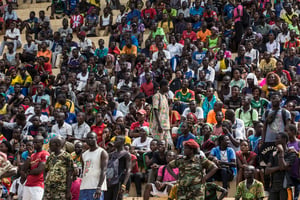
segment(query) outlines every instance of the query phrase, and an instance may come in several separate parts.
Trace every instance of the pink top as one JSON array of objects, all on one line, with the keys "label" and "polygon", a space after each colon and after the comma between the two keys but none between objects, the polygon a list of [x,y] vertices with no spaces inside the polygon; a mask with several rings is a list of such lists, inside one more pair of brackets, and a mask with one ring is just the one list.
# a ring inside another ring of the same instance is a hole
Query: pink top
[{"label": "pink top", "polygon": [[[164,177],[162,181],[163,182],[169,182],[176,181],[176,179],[171,175],[169,173],[167,169],[165,169],[164,176],[163,175],[163,170],[164,166],[161,166],[158,171],[158,176]],[[177,168],[173,168],[173,172],[177,175],[179,174],[179,169]]]},{"label": "pink top", "polygon": [[82,179],[81,178],[77,178],[76,180],[72,182],[71,188],[72,200],[79,200],[80,191],[80,187]]},{"label": "pink top", "polygon": [[[241,10],[240,11],[239,14],[240,12],[240,16],[244,15],[243,14],[243,6],[242,5],[238,5],[234,10],[234,17],[238,16],[238,12],[237,9]],[[242,21],[241,20],[241,18],[242,17],[239,17],[235,19],[234,22]]]}]

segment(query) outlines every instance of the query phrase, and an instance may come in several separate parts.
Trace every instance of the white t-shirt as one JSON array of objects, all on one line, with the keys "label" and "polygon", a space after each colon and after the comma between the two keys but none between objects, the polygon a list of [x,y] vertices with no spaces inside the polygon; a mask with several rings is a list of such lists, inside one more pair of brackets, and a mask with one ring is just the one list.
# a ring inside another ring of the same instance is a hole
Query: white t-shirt
[{"label": "white t-shirt", "polygon": [[82,74],[82,72],[78,74],[77,77],[77,86],[78,84],[77,89],[79,91],[83,91],[86,86],[89,75],[89,73],[88,71],[84,77]]},{"label": "white t-shirt", "polygon": [[131,146],[136,147],[140,149],[141,149],[145,150],[150,151],[150,144],[152,140],[152,138],[147,137],[145,141],[142,143],[141,141],[141,137],[136,138],[134,141],[133,141]]},{"label": "white t-shirt", "polygon": [[175,43],[173,46],[173,44],[169,44],[167,47],[167,49],[170,53],[171,58],[177,55],[179,56],[183,55],[182,54],[183,45],[179,43]]},{"label": "white t-shirt", "polygon": [[227,150],[222,151],[220,150],[221,157],[221,161],[226,162],[228,162],[227,154]]},{"label": "white t-shirt", "polygon": [[[18,36],[18,39],[21,43],[20,30],[18,28],[14,28],[13,31],[10,29],[6,30],[5,36],[11,37],[12,38],[16,38],[14,37]],[[11,40],[9,39],[9,41],[13,41]]]},{"label": "white t-shirt", "polygon": [[21,177],[20,177],[16,179],[15,179],[12,184],[10,189],[10,193],[13,193],[18,195],[18,200],[21,200],[23,197],[23,189],[25,185],[26,181],[22,184],[20,181]]},{"label": "white t-shirt", "polygon": [[[170,60],[171,58],[170,52],[166,50],[163,50],[165,56],[167,60]],[[156,53],[153,53],[152,57],[152,61],[157,61],[158,57],[158,52],[154,52]]]},{"label": "white t-shirt", "polygon": [[[203,109],[201,107],[197,107],[196,110],[196,112],[192,114],[195,114],[198,120],[201,119],[205,118],[203,116]],[[189,107],[187,108],[183,111],[182,116],[184,116],[186,119],[186,117],[190,112],[191,114],[191,111]]]},{"label": "white t-shirt", "polygon": [[273,53],[273,52],[276,48],[277,50],[276,54],[274,54],[275,57],[279,57],[280,55],[280,45],[277,41],[273,41],[273,43],[267,42],[266,45],[267,51],[271,53],[272,55]]}]

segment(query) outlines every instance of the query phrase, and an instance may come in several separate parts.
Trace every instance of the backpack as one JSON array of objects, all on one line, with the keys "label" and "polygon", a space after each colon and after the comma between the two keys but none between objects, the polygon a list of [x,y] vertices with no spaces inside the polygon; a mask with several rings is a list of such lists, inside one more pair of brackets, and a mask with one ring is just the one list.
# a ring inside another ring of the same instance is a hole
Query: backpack
[{"label": "backpack", "polygon": [[119,159],[120,159],[124,156],[128,154],[128,152],[127,151],[123,151],[117,156],[116,157],[116,152],[112,153],[109,157],[106,174],[107,185],[110,186],[117,184],[120,182],[120,177],[123,175],[124,171],[120,173],[119,172]]},{"label": "backpack", "polygon": [[[253,109],[251,108],[249,112],[250,112],[251,121],[253,122],[253,115],[252,117],[253,113]],[[238,116],[239,120],[242,112],[242,111],[240,108],[238,115],[239,117]]]},{"label": "backpack", "polygon": [[[282,112],[282,117],[284,125],[286,125],[287,114],[287,110],[283,108],[280,110],[282,110],[281,114]],[[267,118],[270,111],[271,110],[266,110],[265,114],[265,118]],[[273,122],[275,119],[274,117]]]},{"label": "backpack", "polygon": [[244,28],[248,27],[250,22],[250,18],[249,14],[245,8],[243,6],[243,15],[241,16],[241,20],[243,24]]}]

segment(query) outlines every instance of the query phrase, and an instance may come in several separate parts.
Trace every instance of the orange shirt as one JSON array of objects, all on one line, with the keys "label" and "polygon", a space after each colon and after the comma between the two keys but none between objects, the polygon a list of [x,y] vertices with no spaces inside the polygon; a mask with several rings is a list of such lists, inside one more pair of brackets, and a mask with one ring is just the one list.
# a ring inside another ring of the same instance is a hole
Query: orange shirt
[{"label": "orange shirt", "polygon": [[37,56],[38,57],[42,56],[46,58],[49,58],[49,60],[50,61],[46,62],[50,64],[52,55],[52,52],[51,51],[47,49],[44,53],[41,49],[41,51],[38,51]]},{"label": "orange shirt", "polygon": [[208,35],[209,37],[211,35],[211,31],[208,29],[207,28],[205,32],[204,32],[201,30],[197,32],[197,39],[199,39],[203,42],[205,42]]},{"label": "orange shirt", "polygon": [[[217,124],[216,118],[216,114],[214,110],[213,110],[209,111],[209,112],[207,116],[207,123],[213,124]],[[225,115],[226,109],[222,109],[223,115],[224,116],[223,121],[225,119]]]},{"label": "orange shirt", "polygon": [[137,56],[137,47],[133,45],[132,44],[131,48],[129,48],[125,45],[122,50],[121,53],[122,54],[133,55]]}]

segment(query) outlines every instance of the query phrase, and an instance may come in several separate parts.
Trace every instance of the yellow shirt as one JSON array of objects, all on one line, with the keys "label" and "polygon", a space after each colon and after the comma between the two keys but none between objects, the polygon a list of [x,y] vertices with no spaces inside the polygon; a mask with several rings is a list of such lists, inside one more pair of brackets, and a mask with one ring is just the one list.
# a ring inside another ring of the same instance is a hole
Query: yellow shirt
[{"label": "yellow shirt", "polygon": [[[123,144],[127,144],[131,145],[131,138],[127,136],[125,136],[125,143]],[[116,138],[114,135],[113,139],[112,137],[110,141],[113,142],[114,142]]]},{"label": "yellow shirt", "polygon": [[89,2],[90,4],[100,8],[100,1],[96,2],[96,0],[90,0]]},{"label": "yellow shirt", "polygon": [[[75,113],[75,108],[74,103],[70,100],[67,99],[65,104],[69,110],[70,113]],[[61,108],[62,106],[58,101],[55,105],[55,108]]]},{"label": "yellow shirt", "polygon": [[225,61],[225,59],[222,59],[220,62],[220,70],[224,70],[227,69]]},{"label": "yellow shirt", "polygon": [[274,71],[276,68],[276,64],[277,62],[275,58],[271,58],[269,63],[268,64],[264,58],[260,63],[259,66],[261,69],[264,75],[265,75],[270,72]]},{"label": "yellow shirt", "polygon": [[296,15],[298,19],[298,14],[294,12],[290,15],[287,15],[289,14],[285,12],[281,17],[286,23],[291,24],[292,24],[292,20],[291,22],[293,16]]},{"label": "yellow shirt", "polygon": [[22,84],[23,81],[20,75],[17,75],[16,77],[12,79],[11,84],[13,86],[17,83]]},{"label": "yellow shirt", "polygon": [[30,75],[26,75],[26,79],[24,79],[26,80],[22,79],[21,75],[17,75],[13,80],[12,78],[11,85],[16,85],[14,84],[18,83],[22,85],[26,85],[24,84],[29,83],[31,84],[32,83],[32,79]]},{"label": "yellow shirt", "polygon": [[7,105],[9,104],[4,104],[4,105],[0,110],[0,115],[4,115],[7,114]]},{"label": "yellow shirt", "polygon": [[167,22],[163,22],[159,23],[159,26],[157,26],[163,28],[163,29],[166,34],[170,32],[171,30],[172,28],[173,30],[173,25],[172,21],[165,21]]}]

